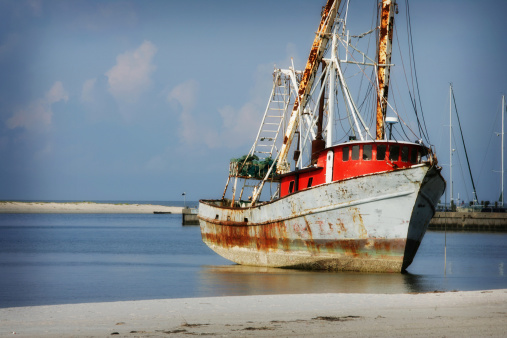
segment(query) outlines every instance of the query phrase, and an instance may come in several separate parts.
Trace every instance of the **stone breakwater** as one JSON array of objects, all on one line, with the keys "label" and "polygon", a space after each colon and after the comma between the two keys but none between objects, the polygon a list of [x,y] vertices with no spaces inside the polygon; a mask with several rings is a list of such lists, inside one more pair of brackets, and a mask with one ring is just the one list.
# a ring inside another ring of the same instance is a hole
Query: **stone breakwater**
[{"label": "stone breakwater", "polygon": [[507,213],[479,212],[437,212],[432,219],[429,226],[429,230],[446,230],[444,229],[455,231],[498,231],[503,232],[507,231]]}]

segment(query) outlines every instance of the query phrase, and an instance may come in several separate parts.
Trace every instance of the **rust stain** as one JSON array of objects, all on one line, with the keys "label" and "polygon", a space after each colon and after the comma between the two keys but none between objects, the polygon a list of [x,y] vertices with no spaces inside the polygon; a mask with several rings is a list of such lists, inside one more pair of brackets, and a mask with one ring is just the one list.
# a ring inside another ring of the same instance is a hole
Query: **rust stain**
[{"label": "rust stain", "polygon": [[361,214],[358,208],[357,207],[353,207],[352,209],[351,207],[352,212],[352,216],[353,222],[357,227],[358,235],[361,238],[366,238],[368,235],[367,231],[364,224]]},{"label": "rust stain", "polygon": [[313,235],[311,227],[309,222],[305,216],[304,218],[306,225],[307,232],[310,239],[314,238],[313,237]]},{"label": "rust stain", "polygon": [[340,227],[339,228],[338,232],[346,232],[346,229],[344,224],[341,219],[338,219],[336,224]]},{"label": "rust stain", "polygon": [[221,226],[208,223],[208,232],[203,232],[202,235],[204,241],[218,246],[223,248],[230,249],[234,247],[239,247],[255,249],[260,252],[268,252],[274,250],[282,250],[288,252],[306,251],[316,255],[323,251],[329,254],[334,253],[354,257],[375,257],[402,256],[405,249],[406,239],[385,239],[379,238],[357,239],[313,239],[311,235],[310,224],[294,226],[310,236],[307,238],[289,238],[285,229],[285,224],[282,222],[275,222],[270,225],[237,227],[232,226]]}]

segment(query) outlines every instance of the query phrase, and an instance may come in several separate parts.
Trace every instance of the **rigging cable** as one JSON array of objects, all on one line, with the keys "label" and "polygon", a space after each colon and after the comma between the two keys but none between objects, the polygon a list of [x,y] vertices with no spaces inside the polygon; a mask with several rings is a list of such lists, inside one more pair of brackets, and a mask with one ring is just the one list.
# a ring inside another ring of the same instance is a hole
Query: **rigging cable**
[{"label": "rigging cable", "polygon": [[[463,171],[463,167],[461,161],[460,153],[459,151],[455,151],[456,155],[458,158],[458,163],[461,173],[461,178],[463,182],[463,186],[466,187],[465,176]],[[469,200],[470,200],[468,192],[468,189],[465,189],[465,193],[468,201]],[[454,141],[455,144],[457,144],[457,142],[454,133],[452,133],[452,137]]]},{"label": "rigging cable", "polygon": [[[424,130],[426,132],[422,132],[422,134],[426,139],[426,140],[430,145],[429,134],[426,125],[423,111],[418,82],[417,73],[415,62],[413,43],[410,14],[409,2],[410,1],[406,0],[406,6],[407,26],[409,38],[409,48],[411,56],[411,63],[413,66],[415,82],[416,82],[417,94],[419,102],[423,124]],[[414,101],[414,108],[417,117],[417,109],[415,99]],[[420,124],[419,128],[423,131],[423,130]],[[419,118],[416,119],[419,121]]]},{"label": "rigging cable", "polygon": [[475,194],[475,198],[477,198],[478,200],[477,194],[470,166],[470,164],[466,148],[462,130],[461,126],[458,112],[455,98],[453,89],[451,83],[451,90],[456,114],[463,144],[465,153],[470,176],[472,182],[473,190]]}]

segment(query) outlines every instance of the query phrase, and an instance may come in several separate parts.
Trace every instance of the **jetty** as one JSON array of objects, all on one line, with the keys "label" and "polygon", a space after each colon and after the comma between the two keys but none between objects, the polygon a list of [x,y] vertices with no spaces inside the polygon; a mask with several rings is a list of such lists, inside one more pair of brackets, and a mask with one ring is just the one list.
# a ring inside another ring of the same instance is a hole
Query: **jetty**
[{"label": "jetty", "polygon": [[182,224],[183,226],[190,225],[199,225],[198,214],[198,210],[195,208],[193,208],[186,207],[182,209]]},{"label": "jetty", "polygon": [[436,212],[429,225],[429,230],[440,230],[463,231],[486,231],[507,232],[507,212],[440,212]]}]

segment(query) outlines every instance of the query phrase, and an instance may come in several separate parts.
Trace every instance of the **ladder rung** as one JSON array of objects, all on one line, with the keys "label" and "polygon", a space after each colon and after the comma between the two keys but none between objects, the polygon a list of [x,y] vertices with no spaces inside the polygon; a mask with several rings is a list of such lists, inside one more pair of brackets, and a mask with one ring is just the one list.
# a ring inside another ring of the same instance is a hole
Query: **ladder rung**
[{"label": "ladder rung", "polygon": [[270,152],[256,151],[255,150],[256,153],[269,154],[270,154]]}]

